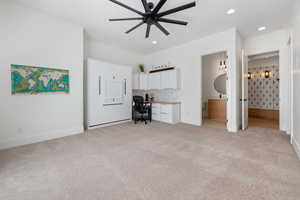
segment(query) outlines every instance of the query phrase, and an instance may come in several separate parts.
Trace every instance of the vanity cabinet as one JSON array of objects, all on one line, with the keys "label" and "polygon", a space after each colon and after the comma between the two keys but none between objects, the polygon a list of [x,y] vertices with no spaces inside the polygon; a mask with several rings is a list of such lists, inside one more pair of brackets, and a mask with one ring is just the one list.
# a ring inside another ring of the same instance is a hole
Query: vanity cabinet
[{"label": "vanity cabinet", "polygon": [[227,120],[227,99],[208,99],[208,118],[214,120],[224,122],[228,121]]}]

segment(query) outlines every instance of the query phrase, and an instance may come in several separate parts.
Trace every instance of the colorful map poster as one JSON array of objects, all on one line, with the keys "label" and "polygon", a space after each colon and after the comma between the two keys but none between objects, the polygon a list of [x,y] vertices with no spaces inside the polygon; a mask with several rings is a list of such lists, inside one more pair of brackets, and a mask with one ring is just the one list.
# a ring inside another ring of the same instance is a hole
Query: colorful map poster
[{"label": "colorful map poster", "polygon": [[70,89],[69,82],[69,71],[67,70],[38,67],[29,66],[21,65],[11,65],[11,72],[12,90],[12,94],[30,94],[49,93],[56,92],[65,93],[69,93]]}]

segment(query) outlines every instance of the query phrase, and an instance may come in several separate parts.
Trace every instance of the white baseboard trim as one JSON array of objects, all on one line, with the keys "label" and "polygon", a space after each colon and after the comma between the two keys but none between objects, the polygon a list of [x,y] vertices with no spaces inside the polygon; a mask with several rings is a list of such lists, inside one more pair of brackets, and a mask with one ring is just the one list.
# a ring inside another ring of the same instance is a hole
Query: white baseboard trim
[{"label": "white baseboard trim", "polygon": [[110,126],[112,126],[120,124],[127,123],[133,121],[130,119],[128,120],[127,120],[116,122],[109,123],[101,125],[91,126],[93,127],[88,127],[88,130],[94,130],[92,129],[102,128]]},{"label": "white baseboard trim", "polygon": [[295,150],[295,152],[296,152],[299,159],[300,159],[300,144],[295,140],[297,139],[293,138],[293,146]]},{"label": "white baseboard trim", "polygon": [[60,138],[68,136],[80,134],[84,132],[84,130],[83,126],[79,127],[65,130],[59,130],[41,133],[38,135],[27,135],[23,134],[17,137],[11,138],[4,140],[0,141],[0,150],[11,148],[24,145],[36,143],[49,140]]}]

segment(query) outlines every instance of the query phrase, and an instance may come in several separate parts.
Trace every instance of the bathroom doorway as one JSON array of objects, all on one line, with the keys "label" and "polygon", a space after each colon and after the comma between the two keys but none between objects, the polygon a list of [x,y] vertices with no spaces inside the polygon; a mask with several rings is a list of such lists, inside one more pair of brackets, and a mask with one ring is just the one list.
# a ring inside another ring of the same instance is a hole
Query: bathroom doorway
[{"label": "bathroom doorway", "polygon": [[279,51],[275,51],[266,53],[248,56],[248,71],[246,77],[248,80],[248,107],[249,127],[257,127],[279,129],[280,104],[279,91],[280,86],[279,67]]},{"label": "bathroom doorway", "polygon": [[223,51],[224,52],[220,52],[202,56],[202,119],[203,125],[212,125],[215,127],[217,126],[223,129],[227,128],[227,94],[228,88],[227,90],[228,83],[227,85],[228,77],[227,73],[228,71],[228,59],[227,52]]}]

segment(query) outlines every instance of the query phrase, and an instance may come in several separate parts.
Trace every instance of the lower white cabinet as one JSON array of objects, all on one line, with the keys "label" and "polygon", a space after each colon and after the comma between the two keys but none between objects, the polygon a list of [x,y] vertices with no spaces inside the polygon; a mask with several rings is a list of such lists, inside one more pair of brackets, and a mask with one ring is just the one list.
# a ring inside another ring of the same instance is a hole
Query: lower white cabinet
[{"label": "lower white cabinet", "polygon": [[152,119],[156,121],[159,121],[172,124],[175,124],[180,122],[180,104],[163,104],[156,103],[152,104]]}]

